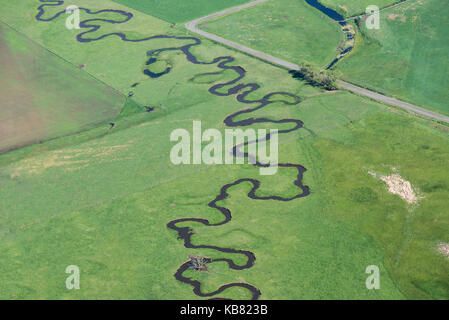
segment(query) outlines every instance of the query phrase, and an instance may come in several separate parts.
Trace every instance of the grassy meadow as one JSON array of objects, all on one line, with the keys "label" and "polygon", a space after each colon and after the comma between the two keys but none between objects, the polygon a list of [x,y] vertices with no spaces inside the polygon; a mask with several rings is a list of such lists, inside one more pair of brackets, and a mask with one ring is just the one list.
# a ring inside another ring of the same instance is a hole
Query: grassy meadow
[{"label": "grassy meadow", "polygon": [[295,63],[307,62],[320,67],[327,65],[334,59],[337,54],[336,49],[343,37],[339,27],[326,18],[322,18],[323,14],[303,1],[272,0],[253,7],[228,15],[210,20],[198,27],[204,30],[252,48]]},{"label": "grassy meadow", "polygon": [[449,22],[446,18],[449,13],[447,0],[441,1],[437,0],[419,1],[413,0],[400,6],[383,11],[381,15],[381,24],[379,30],[368,30],[362,21],[362,29],[357,38],[357,44],[351,55],[341,61],[336,68],[344,79],[354,83],[440,113],[448,115],[449,86],[447,56],[449,45],[447,34],[449,30]]},{"label": "grassy meadow", "polygon": [[5,24],[0,22],[0,93],[2,101],[0,105],[0,153],[27,145],[82,131],[115,118],[120,112],[125,103],[125,96],[113,89],[100,82],[79,68],[63,60],[14,30]]},{"label": "grassy meadow", "polygon": [[215,12],[246,3],[252,0],[222,0],[218,1],[202,0],[189,0],[191,1],[180,0],[112,0],[116,2],[150,15],[157,17],[168,22],[177,23],[186,22]]},{"label": "grassy meadow", "polygon": [[352,16],[365,13],[367,7],[371,5],[375,5],[381,8],[397,3],[400,0],[320,0],[321,3],[326,6],[332,8],[336,10],[345,16],[349,17]]},{"label": "grassy meadow", "polygon": [[[207,206],[223,185],[241,178],[252,178],[261,180],[260,195],[294,196],[298,191],[293,184],[297,172],[282,168],[274,176],[260,176],[257,168],[249,165],[173,165],[170,161],[170,133],[177,128],[191,130],[192,120],[201,120],[203,128],[226,129],[223,120],[227,115],[250,106],[239,103],[234,96],[222,97],[209,94],[211,85],[235,79],[233,71],[222,72],[214,65],[195,65],[186,61],[185,56],[175,50],[157,57],[173,67],[171,72],[155,80],[143,75],[147,51],[182,44],[184,40],[158,40],[139,43],[125,43],[114,37],[82,45],[61,25],[63,19],[45,23],[31,19],[38,1],[11,2],[0,0],[3,7],[0,18],[73,63],[86,63],[85,70],[123,93],[132,92],[136,103],[157,107],[152,113],[140,113],[117,119],[115,127],[102,126],[80,134],[11,152],[0,157],[0,299],[196,299],[191,287],[175,280],[173,275],[190,254],[200,254],[213,258],[230,258],[242,265],[245,257],[235,254],[219,254],[215,251],[186,249],[166,225],[171,219],[197,217],[219,222],[223,216]],[[278,102],[249,116],[256,118],[301,119],[305,128],[280,137],[279,161],[302,164],[307,168],[303,181],[312,191],[308,197],[287,202],[251,200],[246,195],[251,185],[241,184],[230,189],[230,197],[220,203],[232,211],[233,221],[219,227],[207,227],[191,222],[186,224],[195,230],[192,242],[253,251],[258,259],[252,268],[240,271],[231,270],[223,263],[210,263],[208,272],[187,271],[184,275],[201,281],[203,292],[209,292],[228,282],[247,282],[259,288],[264,299],[449,299],[449,259],[437,251],[438,242],[449,242],[447,214],[449,133],[446,128],[344,91],[325,92],[290,77],[287,71],[205,40],[191,52],[203,61],[231,54],[248,73],[241,83],[257,83],[261,88],[248,97],[255,100],[275,91],[285,91],[301,96],[300,105],[290,106]],[[117,31],[138,37],[159,34],[187,35],[187,31],[133,10],[136,19],[122,25],[103,25],[96,35]],[[368,173],[390,174],[394,168],[414,186],[422,197],[418,205],[411,206],[397,196],[389,193],[384,182],[373,177]],[[81,289],[72,291],[65,289],[65,268],[73,263],[81,269]],[[365,268],[370,265],[380,266],[381,290],[367,290]],[[93,9],[124,8],[118,4],[105,0],[89,4],[87,0],[75,0],[75,4]],[[225,291],[220,297],[249,299],[248,291],[233,288]]]}]

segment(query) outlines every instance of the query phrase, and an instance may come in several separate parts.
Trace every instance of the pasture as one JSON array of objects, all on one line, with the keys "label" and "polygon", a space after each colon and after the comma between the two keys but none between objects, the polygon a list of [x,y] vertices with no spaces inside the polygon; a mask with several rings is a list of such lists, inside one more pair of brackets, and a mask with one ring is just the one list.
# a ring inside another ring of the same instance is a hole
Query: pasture
[{"label": "pasture", "polygon": [[202,0],[189,0],[191,1],[180,0],[114,0],[115,2],[120,3],[129,7],[140,11],[146,14],[159,18],[168,22],[177,23],[185,22],[228,8],[240,5],[252,0],[222,0],[218,1]]},{"label": "pasture", "polygon": [[120,112],[125,103],[125,97],[114,89],[105,85],[81,70],[46,50],[12,29],[4,23],[0,23],[0,95],[2,101],[0,105],[0,153],[34,143],[44,141],[88,129],[112,119]]},{"label": "pasture", "polygon": [[323,14],[303,1],[273,0],[244,10],[208,21],[198,27],[204,30],[249,47],[256,49],[297,64],[307,62],[319,67],[329,64],[337,55],[336,49],[344,38],[339,27],[326,18],[322,18]]},{"label": "pasture", "polygon": [[447,18],[448,11],[447,1],[429,0],[424,2],[411,1],[398,7],[383,11],[381,15],[381,28],[377,30],[367,30],[362,22],[362,36],[359,32],[357,45],[353,53],[338,64],[337,68],[341,73],[343,78],[354,83],[440,113],[448,115],[449,87],[447,56],[449,45],[447,38],[449,30],[449,23]]},{"label": "pasture", "polygon": [[[177,128],[191,129],[193,120],[201,120],[205,128],[226,129],[224,118],[257,103],[243,104],[232,92],[234,78],[244,84],[256,84],[260,87],[248,95],[248,99],[261,99],[273,92],[285,92],[299,96],[302,102],[293,106],[285,103],[286,93],[271,97],[273,103],[248,115],[241,115],[236,118],[301,119],[304,128],[280,136],[279,162],[300,164],[307,168],[303,183],[310,187],[310,196],[286,202],[253,200],[246,196],[252,185],[243,183],[230,188],[228,197],[218,203],[232,211],[232,220],[223,226],[211,227],[190,221],[183,223],[194,230],[191,242],[252,251],[257,259],[253,267],[239,271],[230,269],[224,262],[210,263],[208,272],[185,271],[184,276],[201,281],[201,292],[212,292],[226,283],[243,282],[259,287],[263,299],[418,299],[449,297],[449,260],[436,250],[437,243],[448,242],[449,218],[447,214],[449,133],[435,124],[344,91],[325,92],[290,77],[287,71],[205,40],[189,50],[199,64],[188,61],[185,54],[175,49],[154,54],[154,50],[193,43],[191,39],[159,38],[143,42],[126,42],[115,36],[87,43],[78,43],[74,35],[62,27],[63,17],[42,23],[31,19],[39,2],[32,0],[14,2],[0,0],[3,7],[0,18],[73,63],[84,62],[89,73],[125,94],[132,91],[134,99],[141,105],[155,106],[155,112],[121,116],[113,129],[103,126],[73,136],[58,145],[59,139],[44,143],[38,153],[31,146],[0,156],[0,299],[197,299],[190,286],[175,279],[174,274],[192,253],[214,258],[228,258],[243,266],[247,259],[239,254],[226,254],[210,249],[187,249],[174,231],[167,228],[167,223],[174,219],[198,217],[216,223],[223,220],[223,215],[206,205],[217,196],[224,185],[243,178],[252,178],[260,180],[258,195],[292,197],[298,193],[296,171],[282,167],[275,176],[260,176],[258,168],[248,165],[173,165],[168,157],[171,149],[170,133]],[[184,29],[133,10],[134,18],[127,23],[110,25],[104,21],[92,37],[121,31],[134,39],[155,35],[190,36]],[[419,190],[422,197],[418,206],[410,206],[400,198],[388,192],[385,183],[372,177],[368,171],[387,174],[394,168]],[[73,263],[81,269],[81,290],[71,291],[65,289],[65,268]],[[382,290],[367,290],[365,268],[374,264],[381,269]],[[75,4],[95,10],[128,8],[106,0],[75,0]],[[144,75],[148,53],[159,61],[153,72],[159,72],[169,65],[172,71],[156,79]],[[220,297],[245,299],[250,297],[247,290],[232,288],[223,292]],[[210,61],[227,55],[235,59],[227,64],[242,69],[223,69]],[[214,94],[208,91],[216,84],[224,85]],[[100,13],[101,17],[116,18],[116,13]],[[271,124],[282,130],[287,124]],[[244,77],[240,79],[237,72],[244,69]],[[266,123],[252,126],[265,129]],[[58,12],[53,7],[47,14]]]},{"label": "pasture", "polygon": [[371,5],[375,5],[381,8],[391,5],[400,1],[396,0],[318,0],[323,4],[328,7],[330,7],[336,10],[345,16],[349,17],[352,16],[365,13],[367,7]]},{"label": "pasture", "polygon": [[303,1],[273,0],[248,9],[208,21],[199,27],[199,28],[233,41],[295,63],[307,62],[320,67],[330,63],[337,54],[335,50],[338,46],[343,37],[338,26],[323,18],[321,13]]}]

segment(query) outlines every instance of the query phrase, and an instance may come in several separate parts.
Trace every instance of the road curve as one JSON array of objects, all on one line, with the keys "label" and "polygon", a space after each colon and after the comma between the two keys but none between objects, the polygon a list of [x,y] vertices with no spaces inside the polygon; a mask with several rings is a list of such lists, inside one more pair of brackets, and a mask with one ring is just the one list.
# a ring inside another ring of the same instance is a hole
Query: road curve
[{"label": "road curve", "polygon": [[265,53],[239,44],[202,30],[197,27],[198,25],[207,20],[218,17],[238,11],[257,5],[261,3],[267,2],[269,0],[257,0],[246,4],[231,8],[221,11],[196,19],[185,24],[185,27],[189,30],[195,33],[225,45],[259,58],[261,59],[290,69],[297,70],[299,67],[296,65],[287,61],[280,59]]},{"label": "road curve", "polygon": [[[197,27],[199,24],[211,19],[245,9],[268,1],[269,0],[257,0],[249,3],[221,11],[196,19],[185,24],[185,27],[192,32],[214,41],[235,49],[273,64],[292,70],[300,70],[299,66],[290,62],[242,45],[202,30]],[[370,98],[380,102],[394,106],[425,117],[449,123],[449,117],[436,113],[414,105],[389,97],[367,89],[351,84],[341,80],[336,81],[339,86],[350,91]]]}]

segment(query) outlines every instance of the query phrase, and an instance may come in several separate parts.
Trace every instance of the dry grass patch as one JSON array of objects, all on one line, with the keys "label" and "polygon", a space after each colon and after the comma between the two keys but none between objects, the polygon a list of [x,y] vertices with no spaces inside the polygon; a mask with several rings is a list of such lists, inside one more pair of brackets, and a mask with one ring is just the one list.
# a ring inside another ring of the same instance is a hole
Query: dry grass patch
[{"label": "dry grass patch", "polygon": [[421,198],[417,194],[416,190],[409,181],[402,178],[400,174],[396,172],[390,175],[378,175],[374,172],[370,171],[368,173],[374,177],[378,178],[386,183],[388,188],[388,192],[399,196],[409,204],[417,204]]},{"label": "dry grass patch", "polygon": [[449,243],[439,243],[437,248],[440,253],[444,255],[448,258],[449,258]]}]

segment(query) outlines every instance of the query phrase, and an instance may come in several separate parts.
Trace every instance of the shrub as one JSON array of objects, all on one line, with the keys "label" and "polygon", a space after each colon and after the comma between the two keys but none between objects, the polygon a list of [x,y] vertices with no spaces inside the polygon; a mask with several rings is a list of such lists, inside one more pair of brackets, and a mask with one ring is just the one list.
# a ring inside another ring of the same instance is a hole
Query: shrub
[{"label": "shrub", "polygon": [[335,82],[335,78],[331,72],[323,70],[317,71],[309,64],[305,63],[300,63],[300,70],[290,70],[289,72],[294,78],[298,78],[305,81],[309,84],[316,87],[320,87],[326,90],[333,90],[338,89]]},{"label": "shrub", "polygon": [[196,271],[207,271],[207,263],[211,262],[211,259],[208,258],[200,255],[189,255],[190,263],[191,267]]}]

